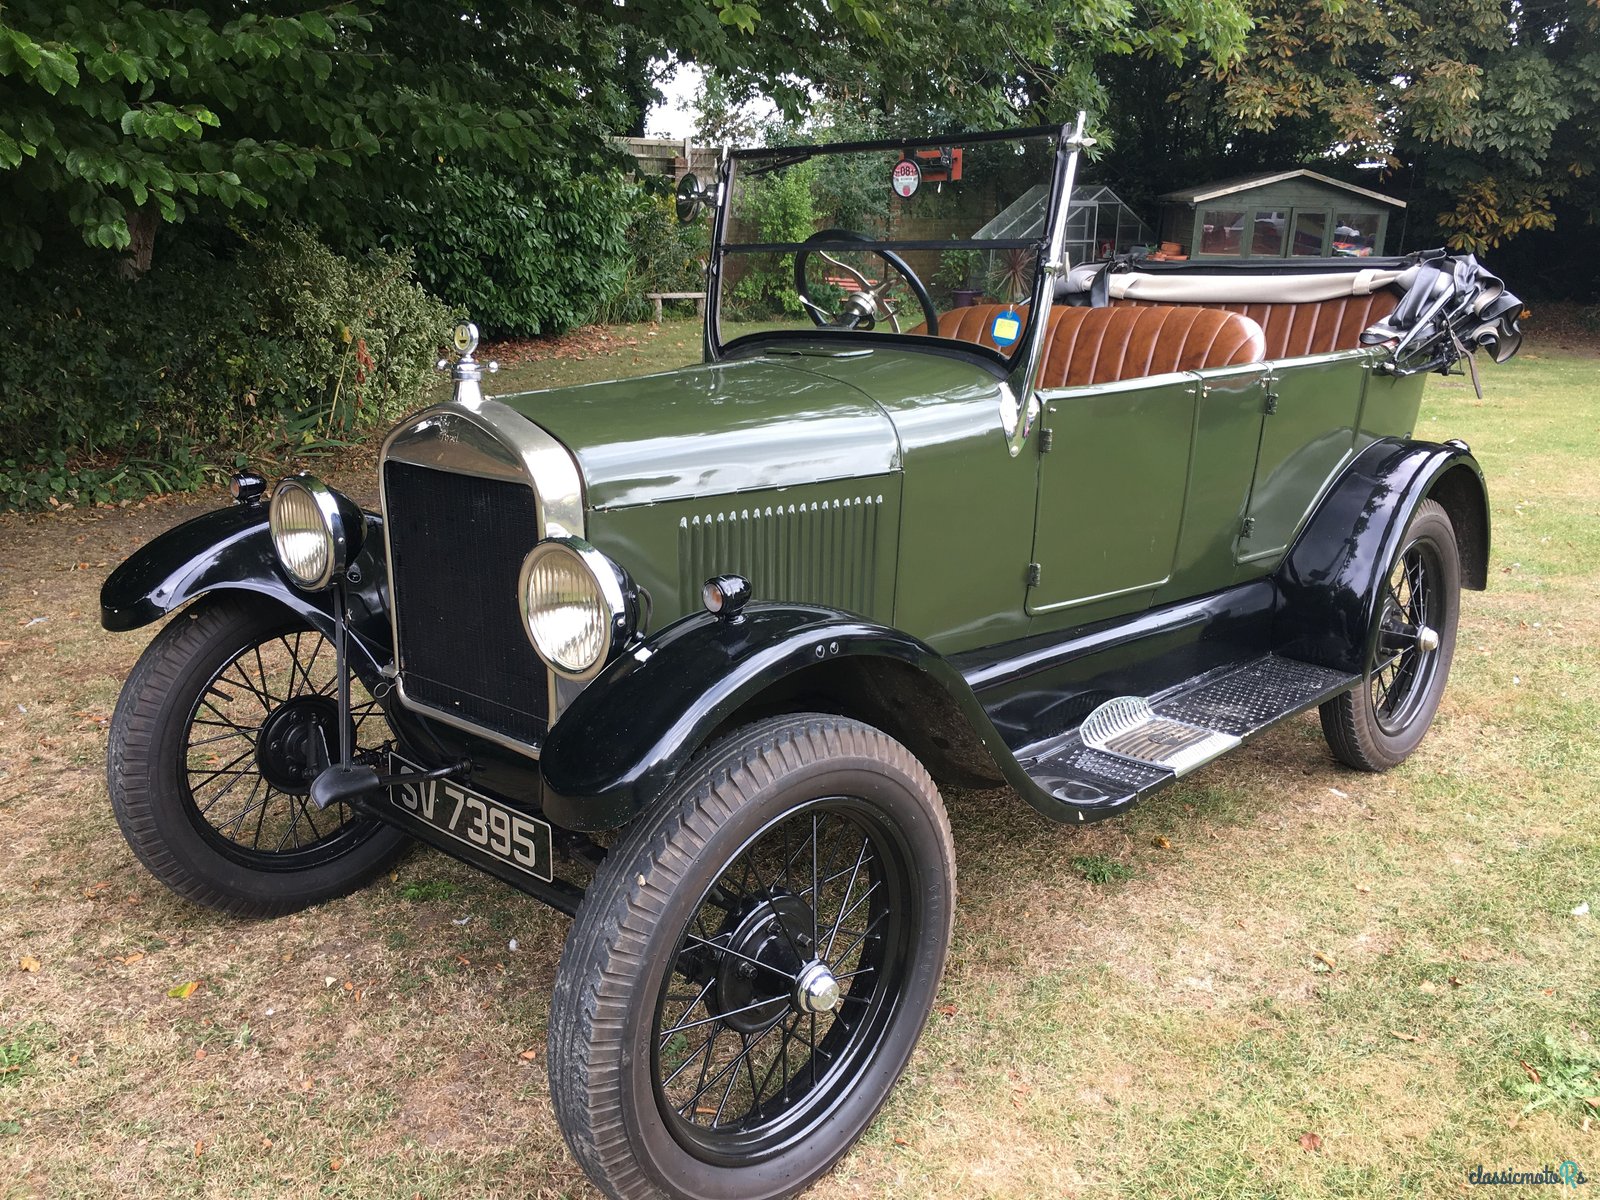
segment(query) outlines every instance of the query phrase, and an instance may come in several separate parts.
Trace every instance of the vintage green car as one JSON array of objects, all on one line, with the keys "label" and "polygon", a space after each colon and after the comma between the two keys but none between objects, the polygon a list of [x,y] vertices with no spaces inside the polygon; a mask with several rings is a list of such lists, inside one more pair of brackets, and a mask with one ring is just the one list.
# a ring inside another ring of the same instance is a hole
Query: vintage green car
[{"label": "vintage green car", "polygon": [[1417,747],[1438,707],[1456,640],[1459,588],[1486,585],[1490,530],[1483,477],[1466,445],[1413,440],[1424,372],[1515,351],[1520,304],[1470,258],[1067,264],[1078,127],[727,154],[714,182],[680,187],[682,214],[714,213],[703,365],[649,378],[483,398],[473,328],[458,330],[454,397],[401,423],[382,444],[382,513],[366,512],[313,477],[234,479],[236,504],[172,529],[118,567],[103,587],[104,627],[128,631],[175,612],[129,676],[114,718],[107,769],[115,815],[139,859],[182,896],[237,916],[281,914],[344,894],[380,874],[414,838],[483,869],[574,917],[555,983],[547,1057],[554,1108],[575,1156],[608,1195],[755,1199],[795,1193],[829,1169],[867,1127],[907,1062],[940,988],[957,898],[951,834],[938,787],[1007,784],[1042,814],[1070,824],[1108,817],[1278,722],[1317,706],[1335,757],[1365,771],[1394,767]]}]

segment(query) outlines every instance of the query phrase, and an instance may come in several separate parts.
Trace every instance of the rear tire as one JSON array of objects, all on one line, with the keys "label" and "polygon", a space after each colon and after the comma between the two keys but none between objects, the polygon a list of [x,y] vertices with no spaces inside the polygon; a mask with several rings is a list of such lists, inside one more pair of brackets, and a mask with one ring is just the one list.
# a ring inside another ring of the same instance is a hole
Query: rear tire
[{"label": "rear tire", "polygon": [[952,933],[955,862],[948,822],[934,783],[909,751],[877,729],[843,718],[812,714],[759,721],[702,752],[661,801],[608,856],[580,909],[565,945],[550,1013],[549,1070],[553,1106],[567,1142],[591,1178],[611,1197],[761,1200],[794,1194],[828,1171],[866,1129],[906,1065],[934,1001]]},{"label": "rear tire", "polygon": [[1379,773],[1400,764],[1414,751],[1432,724],[1448,679],[1457,633],[1460,597],[1460,565],[1457,541],[1447,512],[1431,499],[1419,505],[1384,583],[1385,592],[1378,611],[1378,639],[1360,684],[1320,707],[1324,735],[1337,760],[1354,769]]},{"label": "rear tire", "polygon": [[[289,610],[270,600],[222,595],[204,598],[176,615],[154,638],[125,684],[111,723],[108,751],[108,788],[114,814],[131,848],[153,875],[186,899],[235,916],[279,916],[350,892],[389,868],[409,842],[404,833],[340,806],[317,812],[307,796],[309,759],[298,751],[310,736],[329,737],[337,754],[337,709],[329,694],[333,686],[332,651],[319,633]],[[373,749],[390,736],[378,704],[352,679],[352,714],[358,745]]]}]

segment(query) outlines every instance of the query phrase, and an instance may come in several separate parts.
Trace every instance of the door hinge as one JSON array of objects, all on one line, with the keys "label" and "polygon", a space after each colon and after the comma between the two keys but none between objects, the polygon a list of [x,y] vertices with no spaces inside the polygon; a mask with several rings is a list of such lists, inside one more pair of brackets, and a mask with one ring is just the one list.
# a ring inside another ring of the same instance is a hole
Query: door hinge
[{"label": "door hinge", "polygon": [[1248,538],[1252,536],[1256,523],[1256,518],[1252,516],[1246,516],[1242,521],[1240,534],[1241,538]]},{"label": "door hinge", "polygon": [[1275,391],[1267,390],[1264,394],[1264,412],[1268,415],[1277,414],[1279,407],[1279,396]]},{"label": "door hinge", "polygon": [[1027,565],[1026,578],[1026,582],[1028,587],[1036,587],[1040,585],[1042,574],[1041,565],[1037,563],[1031,563]]},{"label": "door hinge", "polygon": [[1053,448],[1053,431],[1049,428],[1044,428],[1040,430],[1039,441],[1040,454],[1049,453]]}]

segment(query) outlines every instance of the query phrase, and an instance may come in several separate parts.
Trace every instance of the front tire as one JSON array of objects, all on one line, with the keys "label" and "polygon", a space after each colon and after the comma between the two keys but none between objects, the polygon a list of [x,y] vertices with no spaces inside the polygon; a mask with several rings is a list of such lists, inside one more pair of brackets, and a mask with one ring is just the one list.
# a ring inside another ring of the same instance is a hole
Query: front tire
[{"label": "front tire", "polygon": [[[175,616],[150,643],[124,686],[112,720],[107,759],[109,793],[115,817],[136,856],[162,882],[186,899],[232,915],[258,917],[282,915],[348,893],[388,868],[408,844],[405,834],[339,804],[318,812],[308,799],[309,784],[324,743],[339,752],[333,652],[322,635],[289,610],[268,599],[220,595],[202,599]],[[356,745],[373,753],[390,736],[379,704],[352,678],[352,720]]]},{"label": "front tire", "polygon": [[1458,629],[1461,573],[1458,547],[1450,517],[1438,503],[1428,499],[1419,506],[1385,581],[1379,606],[1377,640],[1359,685],[1320,707],[1324,735],[1336,758],[1354,769],[1379,773],[1400,764],[1414,751],[1432,724],[1448,679]]},{"label": "front tire", "polygon": [[936,787],[910,752],[876,728],[841,718],[810,713],[754,723],[703,753],[610,855],[598,874],[567,938],[552,1003],[549,1043],[550,1093],[572,1152],[608,1196],[749,1200],[792,1195],[828,1171],[864,1131],[903,1071],[931,1009],[946,960],[954,912],[954,856],[948,821]]}]

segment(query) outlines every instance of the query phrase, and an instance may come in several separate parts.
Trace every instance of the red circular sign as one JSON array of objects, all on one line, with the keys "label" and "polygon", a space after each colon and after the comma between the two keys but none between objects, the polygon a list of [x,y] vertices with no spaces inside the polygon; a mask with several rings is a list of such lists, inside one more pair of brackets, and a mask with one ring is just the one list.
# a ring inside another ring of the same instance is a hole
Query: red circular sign
[{"label": "red circular sign", "polygon": [[909,159],[903,159],[894,166],[891,175],[891,184],[894,192],[903,198],[908,198],[916,192],[921,182],[921,171],[917,163]]}]

